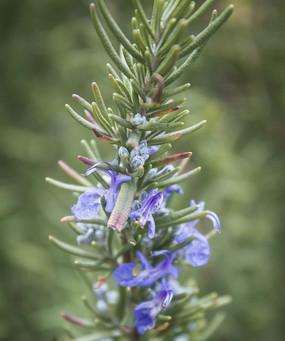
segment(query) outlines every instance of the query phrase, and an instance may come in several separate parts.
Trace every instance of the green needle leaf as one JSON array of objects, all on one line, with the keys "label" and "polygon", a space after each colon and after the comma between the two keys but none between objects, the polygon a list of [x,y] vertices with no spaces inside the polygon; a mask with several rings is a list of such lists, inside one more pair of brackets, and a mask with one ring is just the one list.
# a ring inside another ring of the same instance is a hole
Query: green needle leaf
[{"label": "green needle leaf", "polygon": [[199,129],[203,127],[207,122],[208,121],[204,120],[192,126],[179,131],[163,135],[164,136],[159,136],[154,138],[149,141],[149,145],[158,145],[171,142],[176,140]]},{"label": "green needle leaf", "polygon": [[87,128],[92,130],[94,129],[98,130],[98,126],[88,121],[78,114],[70,105],[66,104],[65,107],[71,116],[79,123],[83,126]]},{"label": "green needle leaf", "polygon": [[91,271],[107,271],[111,269],[105,265],[102,264],[102,260],[98,262],[99,261],[85,260],[75,260],[74,263],[77,266],[82,269],[85,269]]},{"label": "green needle leaf", "polygon": [[140,0],[133,0],[133,2],[138,11],[138,13],[146,29],[152,38],[154,39],[155,37],[146,15],[141,4]]},{"label": "green needle leaf", "polygon": [[204,217],[208,214],[208,211],[203,211],[203,212],[195,214],[196,215],[191,215],[178,219],[169,220],[164,222],[159,223],[158,226],[163,227],[163,228],[173,226],[178,225],[189,222],[190,221],[197,220],[195,219],[200,219]]},{"label": "green needle leaf", "polygon": [[120,71],[128,77],[133,79],[133,75],[130,71],[122,62],[119,56],[115,50],[99,18],[97,13],[95,4],[91,2],[90,6],[90,10],[92,21],[99,37],[100,37],[102,43],[105,49],[108,54]]},{"label": "green needle leaf", "polygon": [[100,259],[98,255],[95,255],[95,254],[82,249],[69,244],[61,241],[58,239],[52,236],[49,236],[49,240],[56,246],[61,249],[73,255],[84,258],[95,259]]},{"label": "green needle leaf", "polygon": [[168,315],[164,315],[160,314],[161,315],[158,315],[157,319],[160,321],[165,321],[163,322],[170,321],[172,320],[172,317]]},{"label": "green needle leaf", "polygon": [[92,111],[92,107],[90,103],[88,101],[76,94],[74,94],[73,93],[72,98],[75,100],[80,104],[81,104],[83,108],[91,112]]},{"label": "green needle leaf", "polygon": [[193,51],[186,60],[167,77],[165,81],[165,86],[167,86],[179,78],[183,73],[186,69],[186,68],[192,64],[193,64],[200,54],[201,51],[203,46],[201,46]]},{"label": "green needle leaf", "polygon": [[105,1],[99,0],[98,0],[98,4],[101,11],[109,27],[113,33],[114,35],[118,40],[128,51],[134,58],[141,62],[145,61],[144,60],[142,56],[134,47],[122,31],[116,22],[111,15],[111,14],[104,2]]},{"label": "green needle leaf", "polygon": [[189,24],[191,24],[204,14],[208,9],[216,0],[206,0],[190,17]]},{"label": "green needle leaf", "polygon": [[186,48],[181,52],[180,57],[181,58],[182,58],[188,55],[196,48],[201,46],[226,22],[231,15],[233,11],[234,7],[233,5],[229,5],[215,20],[211,21],[209,25],[201,32],[195,37],[194,41],[190,45],[190,46]]},{"label": "green needle leaf", "polygon": [[155,122],[150,122],[144,125],[140,125],[136,127],[137,129],[145,131],[160,131],[162,132],[180,128],[185,124],[182,122],[167,123]]},{"label": "green needle leaf", "polygon": [[188,237],[183,243],[176,244],[176,245],[171,247],[170,250],[171,252],[175,252],[179,250],[180,250],[185,247],[192,242],[195,238],[194,236],[190,236],[192,237]]},{"label": "green needle leaf", "polygon": [[171,33],[167,38],[165,41],[165,44],[159,49],[158,54],[161,56],[165,54],[174,44],[179,44],[179,41],[181,36],[186,29],[188,25],[188,21],[187,20],[183,18],[178,23]]},{"label": "green needle leaf", "polygon": [[55,186],[56,187],[72,191],[77,192],[84,192],[90,188],[90,187],[83,186],[79,186],[67,183],[62,182],[48,177],[46,177],[45,180],[49,183]]},{"label": "green needle leaf", "polygon": [[181,175],[174,177],[171,179],[164,181],[163,181],[159,183],[159,187],[167,187],[167,186],[179,183],[185,180],[194,175],[198,174],[201,170],[202,168],[200,167],[198,167],[185,173]]},{"label": "green needle leaf", "polygon": [[120,125],[125,128],[129,128],[131,129],[133,128],[132,124],[128,121],[122,118],[121,117],[114,114],[109,114],[109,118],[110,116],[114,121]]},{"label": "green needle leaf", "polygon": [[189,89],[191,85],[190,83],[186,83],[186,84],[176,87],[173,88],[168,90],[165,90],[163,94],[163,98],[168,98],[175,95],[179,94]]},{"label": "green needle leaf", "polygon": [[188,207],[184,209],[171,213],[166,217],[158,217],[156,220],[157,223],[160,223],[166,221],[170,219],[172,220],[176,220],[180,218],[182,218],[190,214],[195,211],[199,208],[199,205],[195,205],[195,206]]},{"label": "green needle leaf", "polygon": [[60,160],[58,162],[59,167],[70,177],[80,184],[84,186],[92,187],[93,185],[93,184],[67,164],[64,161]]},{"label": "green needle leaf", "polygon": [[163,76],[169,72],[175,64],[176,62],[181,49],[179,45],[175,45],[173,46],[172,46],[169,52],[166,56],[166,57],[159,66],[155,72]]}]

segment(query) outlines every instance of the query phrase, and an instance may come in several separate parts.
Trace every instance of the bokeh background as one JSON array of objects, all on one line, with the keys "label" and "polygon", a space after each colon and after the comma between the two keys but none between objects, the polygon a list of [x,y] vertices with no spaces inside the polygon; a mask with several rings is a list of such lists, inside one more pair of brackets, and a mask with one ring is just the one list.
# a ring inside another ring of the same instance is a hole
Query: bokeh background
[{"label": "bokeh background", "polygon": [[[205,199],[209,207],[221,215],[224,233],[213,241],[213,256],[209,265],[198,272],[199,282],[203,293],[213,291],[233,295],[233,303],[226,308],[227,318],[213,339],[221,341],[285,340],[284,260],[285,252],[284,207],[284,178],[285,96],[284,79],[285,73],[284,22],[285,2],[281,0],[235,0],[236,9],[233,17],[210,42],[198,62],[184,76],[184,80],[192,83],[188,103],[193,115],[193,121],[206,118],[208,126],[191,137],[180,142],[179,150],[190,150],[194,152],[193,163],[203,165],[204,172],[188,183],[185,198]],[[22,341],[39,340],[53,340],[65,327],[59,315],[62,310],[76,311],[81,309],[80,297],[86,290],[83,282],[67,256],[50,245],[47,239],[49,233],[70,238],[69,233],[59,222],[59,218],[68,212],[73,200],[69,195],[47,185],[43,180],[46,175],[64,179],[56,164],[57,159],[63,159],[79,169],[81,165],[76,161],[76,155],[83,152],[80,142],[81,138],[91,138],[89,132],[78,126],[65,112],[63,104],[71,101],[70,95],[76,92],[88,98],[92,97],[89,86],[93,79],[100,83],[105,96],[109,99],[111,90],[107,79],[105,65],[107,58],[92,28],[88,14],[88,0],[0,0],[0,7],[0,166],[0,264],[1,268],[0,291],[0,340]],[[126,29],[131,13],[130,0],[117,0],[109,2],[115,16]],[[224,0],[219,0],[218,9],[229,3]]]}]

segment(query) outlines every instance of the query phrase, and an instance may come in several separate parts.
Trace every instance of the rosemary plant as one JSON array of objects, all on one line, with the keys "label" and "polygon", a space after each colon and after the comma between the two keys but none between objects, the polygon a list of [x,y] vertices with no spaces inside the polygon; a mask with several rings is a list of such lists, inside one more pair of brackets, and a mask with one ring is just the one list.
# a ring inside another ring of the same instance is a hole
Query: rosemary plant
[{"label": "rosemary plant", "polygon": [[[131,20],[132,41],[125,35],[111,15],[104,0],[98,0],[90,5],[91,18],[95,29],[112,62],[107,64],[108,74],[114,90],[113,96],[114,108],[107,107],[97,84],[92,82],[93,99],[89,101],[75,94],[73,98],[83,110],[84,116],[66,104],[67,112],[79,123],[91,131],[96,137],[89,142],[82,140],[87,155],[77,157],[86,167],[86,172],[82,175],[61,160],[58,165],[75,183],[65,183],[47,177],[49,183],[75,193],[77,198],[70,215],[63,217],[61,221],[69,226],[76,235],[76,247],[50,236],[51,243],[76,257],[74,264],[88,276],[93,294],[90,298],[82,297],[89,317],[80,317],[70,314],[62,314],[65,320],[80,327],[83,337],[70,334],[71,339],[79,341],[114,340],[205,340],[212,334],[224,317],[218,313],[209,322],[207,313],[229,302],[229,297],[220,297],[215,293],[200,297],[198,288],[191,274],[192,268],[207,265],[210,254],[209,238],[221,230],[219,216],[205,208],[205,203],[192,200],[188,207],[175,210],[170,207],[170,199],[183,193],[180,184],[200,172],[201,168],[186,170],[192,153],[189,151],[171,154],[172,143],[177,140],[187,136],[204,126],[206,120],[185,128],[184,121],[190,111],[183,108],[184,99],[176,97],[189,88],[190,84],[174,85],[175,82],[196,59],[208,40],[228,19],[233,10],[232,4],[219,14],[213,9],[208,25],[196,34],[189,34],[193,25],[210,7],[215,0],[208,0],[195,10],[195,1],[183,0],[153,0],[152,17],[148,18],[139,0],[133,0],[134,14]],[[113,161],[102,160],[96,144],[97,138],[114,147]],[[119,50],[114,47],[109,34],[119,41]],[[201,226],[207,218],[211,224],[211,229]]]}]

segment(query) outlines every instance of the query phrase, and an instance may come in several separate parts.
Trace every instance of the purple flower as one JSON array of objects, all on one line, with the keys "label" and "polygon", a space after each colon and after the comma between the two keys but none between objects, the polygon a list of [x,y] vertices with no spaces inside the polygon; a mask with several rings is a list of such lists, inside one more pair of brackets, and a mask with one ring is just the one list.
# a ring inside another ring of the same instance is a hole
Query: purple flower
[{"label": "purple flower", "polygon": [[218,231],[219,232],[221,232],[221,224],[219,218],[217,214],[211,211],[208,211],[208,215],[207,213],[206,218],[208,218],[212,222],[214,229]]},{"label": "purple flower", "polygon": [[149,156],[150,155],[152,155],[158,151],[160,147],[155,145],[156,146],[150,146],[148,149]]},{"label": "purple flower", "polygon": [[153,216],[154,213],[158,211],[162,206],[164,198],[163,192],[158,192],[157,188],[148,193],[144,191],[141,196],[141,200],[138,205],[138,208],[132,211],[129,218],[136,220],[142,227],[146,225],[148,226],[148,237],[152,239],[155,237],[155,222]]},{"label": "purple flower", "polygon": [[181,194],[183,194],[183,188],[182,190],[181,186],[177,185],[171,185],[167,187],[164,190],[164,194],[165,198],[167,198],[174,193]]},{"label": "purple flower", "polygon": [[[180,243],[184,242],[187,238],[191,236],[192,231],[191,229],[196,227],[196,226],[201,220],[201,218],[197,218],[182,225],[179,230],[176,234],[176,240],[179,244]],[[207,211],[207,213],[205,217],[209,219],[213,224],[214,230],[215,228],[218,232],[219,231],[221,230],[221,226],[220,221],[218,217],[215,213],[211,211]],[[203,212],[205,208],[205,202],[201,202],[197,203],[193,200],[191,200],[190,205],[190,207],[198,206],[198,207],[193,213],[189,215],[189,217],[194,216],[198,214]]]},{"label": "purple flower", "polygon": [[198,267],[206,265],[208,262],[210,254],[210,246],[208,241],[206,237],[197,230],[194,228],[188,228],[188,237],[194,236],[194,240],[188,244],[189,245],[184,248],[184,254],[185,258],[189,264],[190,264],[194,267]]},{"label": "purple flower", "polygon": [[123,286],[132,287],[137,286],[146,287],[150,286],[160,279],[168,275],[172,276],[174,278],[178,277],[178,272],[176,268],[172,263],[176,255],[170,252],[165,250],[153,252],[152,256],[158,256],[163,255],[164,257],[156,266],[152,266],[146,258],[141,252],[137,251],[137,256],[140,262],[141,268],[140,272],[135,276],[134,272],[136,265],[134,262],[129,263],[125,263],[119,266],[113,273],[115,279],[117,284]]},{"label": "purple flower", "polygon": [[[104,195],[106,202],[106,206],[105,208],[108,213],[112,212],[113,208],[114,208],[118,193],[120,189],[122,183],[128,182],[131,180],[131,176],[130,176],[116,172],[111,164],[106,162],[98,162],[90,167],[86,172],[85,175],[87,176],[91,174],[96,171],[99,171],[109,176],[110,180],[109,187],[109,189],[104,191]],[[108,169],[104,169],[97,166],[103,165],[108,167],[106,168]]]},{"label": "purple flower", "polygon": [[168,200],[170,196],[174,193],[181,194],[183,194],[183,192],[182,188],[178,185],[173,185],[166,187],[163,191],[163,193],[164,199],[160,208],[158,212],[157,213],[161,215],[164,215],[169,213],[170,209],[168,208],[167,207]]},{"label": "purple flower", "polygon": [[[182,251],[181,253],[185,258],[193,267],[197,267],[202,266],[207,264],[210,254],[210,246],[208,241],[206,237],[194,227],[200,222],[201,218],[198,219],[195,219],[187,223],[181,225],[175,235],[175,241],[178,243],[182,243],[188,238],[192,236],[194,237],[194,240],[187,245]],[[213,226],[216,230],[220,231],[221,228],[219,218],[214,212],[208,211],[206,218],[212,220]],[[195,201],[191,201],[190,205],[192,206],[199,205],[198,209],[193,212],[190,216],[194,216],[195,215],[203,212],[205,207],[205,203],[201,202],[197,204]]]},{"label": "purple flower", "polygon": [[76,204],[72,206],[71,211],[74,216],[76,220],[90,220],[95,219],[99,211],[101,205],[100,200],[101,197],[103,193],[103,190],[99,188],[95,188],[88,190],[79,196],[79,197]]},{"label": "purple flower", "polygon": [[156,318],[159,313],[168,307],[171,302],[173,296],[173,292],[168,286],[166,281],[163,281],[159,290],[159,291],[155,292],[152,300],[146,301],[141,303],[136,306],[134,311],[135,319],[135,326],[139,334],[143,334],[148,330],[154,328],[156,323]]}]

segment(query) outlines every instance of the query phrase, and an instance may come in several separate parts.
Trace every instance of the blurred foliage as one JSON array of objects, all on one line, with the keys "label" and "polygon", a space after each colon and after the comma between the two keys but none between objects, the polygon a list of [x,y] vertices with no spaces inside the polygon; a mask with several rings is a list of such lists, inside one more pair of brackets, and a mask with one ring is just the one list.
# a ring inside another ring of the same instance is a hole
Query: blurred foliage
[{"label": "blurred foliage", "polygon": [[[283,263],[285,234],[283,227],[285,193],[283,184],[285,103],[284,70],[285,51],[283,37],[285,3],[280,0],[238,0],[234,17],[211,41],[195,66],[184,77],[194,85],[187,95],[194,120],[200,118],[208,119],[208,126],[189,140],[180,141],[180,149],[194,151],[193,163],[202,165],[205,171],[189,183],[183,201],[193,198],[206,200],[208,207],[219,213],[223,221],[223,234],[213,241],[213,256],[209,266],[196,272],[204,292],[215,290],[223,294],[232,294],[234,301],[227,309],[227,318],[214,339],[221,341],[260,340],[284,341],[285,333],[283,319],[285,308],[282,290],[285,276]],[[1,49],[0,60],[0,123],[0,200],[1,241],[0,246],[1,280],[0,285],[0,340],[51,340],[54,335],[61,334],[64,325],[59,316],[62,310],[79,311],[80,297],[86,290],[83,282],[66,257],[47,243],[47,235],[52,232],[56,235],[69,234],[58,221],[63,214],[67,213],[72,202],[69,197],[45,184],[43,179],[47,175],[63,178],[56,168],[56,159],[63,158],[78,168],[75,155],[82,152],[79,139],[91,137],[88,132],[73,122],[65,112],[63,105],[74,91],[90,98],[89,84],[94,80],[101,84],[107,98],[110,93],[105,67],[106,56],[91,26],[87,10],[88,1],[68,0],[28,0],[21,2],[2,0],[0,4]],[[124,26],[132,11],[128,0],[117,0],[109,2],[117,18]]]}]

